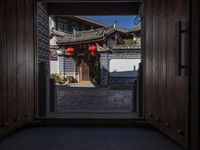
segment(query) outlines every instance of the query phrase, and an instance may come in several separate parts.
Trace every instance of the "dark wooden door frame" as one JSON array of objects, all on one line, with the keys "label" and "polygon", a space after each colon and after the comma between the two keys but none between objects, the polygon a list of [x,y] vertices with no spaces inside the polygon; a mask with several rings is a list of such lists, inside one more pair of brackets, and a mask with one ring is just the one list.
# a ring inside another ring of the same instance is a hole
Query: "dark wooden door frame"
[{"label": "dark wooden door frame", "polygon": [[[191,68],[190,85],[189,89],[190,93],[190,121],[190,129],[191,133],[190,136],[191,150],[197,150],[200,148],[199,145],[199,139],[200,141],[199,134],[200,136],[199,123],[200,118],[199,109],[199,84],[200,86],[199,79],[199,63],[200,65],[199,56],[199,40],[200,42],[199,33],[199,15],[200,17],[199,10],[199,0],[190,0],[190,5],[191,3],[190,10],[191,8],[190,14],[190,18],[192,23],[190,27],[191,27],[191,33],[190,37],[191,43],[191,58],[190,56],[191,62]],[[37,118],[37,104],[38,106],[37,91],[37,52],[35,55],[35,87],[36,91],[35,96],[36,97],[35,104],[35,115]],[[74,2],[78,3],[80,2],[84,2],[86,1],[76,0],[71,1],[67,0],[58,0],[60,1],[54,0],[37,0],[40,2]],[[144,0],[126,0],[122,2],[142,2]],[[121,2],[123,1],[121,0],[109,0],[110,2],[117,3]],[[86,2],[100,2],[98,1],[86,0],[88,1]],[[34,25],[36,25],[36,21],[35,23],[36,18],[34,18]],[[102,0],[102,2],[106,2],[106,0]],[[35,11],[33,12],[36,12],[36,8],[35,6]],[[118,11],[120,15],[120,10],[118,10]]]},{"label": "dark wooden door frame", "polygon": [[109,3],[110,2],[117,3],[126,2],[124,3],[129,2],[144,2],[144,0],[35,0],[39,2],[50,3],[75,3],[73,2],[78,3],[86,3],[90,2],[101,3]]},{"label": "dark wooden door frame", "polygon": [[190,84],[189,90],[190,94],[190,130],[191,128],[190,139],[191,143],[190,144],[191,150],[199,150],[200,148],[200,142],[199,144],[200,138],[200,128],[199,130],[200,122],[200,115],[199,104],[200,106],[199,99],[200,99],[199,94],[199,90],[200,82],[199,78],[200,78],[199,72],[200,68],[199,69],[200,61],[200,52],[199,54],[200,49],[199,45],[200,37],[200,28],[199,30],[200,24],[199,22],[200,18],[200,11],[199,13],[200,5],[199,0],[190,0],[190,10],[191,8],[190,15],[191,24],[190,26],[191,30],[190,35],[190,41],[191,51],[190,55],[191,61],[190,60],[191,65]]},{"label": "dark wooden door frame", "polygon": [[[36,0],[39,2],[43,2],[48,4],[48,10],[50,15],[67,15],[65,14],[72,15],[118,15],[131,15],[138,14],[138,10],[140,6],[140,3],[144,1],[145,0]],[[116,9],[111,9],[111,8],[115,8]]]}]

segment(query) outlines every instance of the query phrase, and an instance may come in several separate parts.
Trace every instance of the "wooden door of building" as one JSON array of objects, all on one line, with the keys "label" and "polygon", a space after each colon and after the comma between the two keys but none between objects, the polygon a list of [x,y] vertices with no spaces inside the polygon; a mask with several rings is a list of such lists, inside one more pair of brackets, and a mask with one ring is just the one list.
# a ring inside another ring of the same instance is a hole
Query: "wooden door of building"
[{"label": "wooden door of building", "polygon": [[34,29],[33,21],[34,17],[33,13],[34,7],[34,0],[25,1],[23,0],[18,0],[14,1],[10,0],[0,0],[0,30],[1,34],[0,39],[0,65],[1,63],[0,72],[0,130],[0,137],[4,136],[13,131],[29,123],[33,120],[34,116],[35,84],[35,75],[34,77],[35,69],[34,62],[35,58],[34,39],[33,33]]},{"label": "wooden door of building", "polygon": [[145,81],[144,83],[145,91],[144,93],[146,105],[146,117],[149,122],[179,143],[187,147],[188,143],[188,107],[189,109],[188,100],[188,52],[188,40],[187,36],[189,35],[188,30],[189,30],[187,25],[189,20],[188,19],[189,13],[188,6],[189,0],[150,0],[152,1],[146,0],[145,3],[145,29],[146,33],[145,40],[145,56],[144,77]]},{"label": "wooden door of building", "polygon": [[84,59],[83,61],[82,59],[81,66],[81,81],[89,81],[90,80],[89,77],[89,66]]}]

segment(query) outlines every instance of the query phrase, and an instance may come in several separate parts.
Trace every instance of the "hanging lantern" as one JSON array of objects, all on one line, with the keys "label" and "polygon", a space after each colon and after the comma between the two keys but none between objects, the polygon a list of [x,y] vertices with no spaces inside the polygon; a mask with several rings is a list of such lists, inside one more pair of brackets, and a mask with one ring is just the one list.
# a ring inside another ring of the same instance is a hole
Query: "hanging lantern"
[{"label": "hanging lantern", "polygon": [[91,45],[91,47],[90,45],[88,49],[92,57],[93,55],[94,57],[96,50],[97,52],[97,48],[96,45]]},{"label": "hanging lantern", "polygon": [[66,49],[66,51],[70,57],[72,56],[74,52],[74,48],[70,47]]}]

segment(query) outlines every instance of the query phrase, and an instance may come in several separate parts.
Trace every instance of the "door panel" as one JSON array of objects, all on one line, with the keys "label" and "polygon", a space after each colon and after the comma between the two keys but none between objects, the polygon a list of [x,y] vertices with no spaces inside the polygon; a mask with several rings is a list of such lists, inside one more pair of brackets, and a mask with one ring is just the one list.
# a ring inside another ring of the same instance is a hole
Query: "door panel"
[{"label": "door panel", "polygon": [[34,80],[34,49],[33,42],[34,44],[33,35],[33,13],[34,9],[33,0],[23,1],[25,0],[18,0],[14,1],[10,0],[2,0],[0,3],[0,32],[2,33],[0,39],[0,63],[1,65],[0,70],[1,74],[0,83],[0,121],[0,137],[4,136],[9,133],[15,130],[32,121],[34,116],[34,87],[35,89]]},{"label": "door panel", "polygon": [[[167,107],[168,119],[173,131],[172,135],[182,143],[186,144],[187,142],[187,119],[188,93],[187,89],[188,90],[187,86],[188,78],[187,76],[181,75],[179,74],[179,63],[182,56],[180,55],[180,51],[182,51],[183,45],[182,47],[179,43],[185,42],[182,37],[187,35],[180,33],[179,26],[179,21],[184,22],[186,22],[187,10],[186,8],[184,13],[184,11],[181,11],[185,8],[183,7],[186,3],[186,1],[181,0],[177,0],[175,1],[171,0],[167,3],[169,11],[171,15],[168,16],[168,21],[167,28],[169,32],[167,34],[168,43],[167,52],[167,101],[168,99]],[[181,74],[182,74],[183,69],[182,71],[181,69]],[[178,36],[181,34],[181,37]],[[184,15],[185,13],[185,17],[184,19]]]},{"label": "door panel", "polygon": [[[146,41],[145,62],[146,62],[144,71],[146,71],[146,81],[144,82],[146,87],[145,91],[146,105],[146,117],[149,122],[158,128],[180,144],[187,146],[188,134],[188,77],[187,75],[188,71],[186,67],[187,65],[188,37],[188,29],[186,24],[188,23],[188,0],[150,0],[152,1],[145,0],[145,13]],[[182,23],[182,27],[180,29],[180,22]]]}]

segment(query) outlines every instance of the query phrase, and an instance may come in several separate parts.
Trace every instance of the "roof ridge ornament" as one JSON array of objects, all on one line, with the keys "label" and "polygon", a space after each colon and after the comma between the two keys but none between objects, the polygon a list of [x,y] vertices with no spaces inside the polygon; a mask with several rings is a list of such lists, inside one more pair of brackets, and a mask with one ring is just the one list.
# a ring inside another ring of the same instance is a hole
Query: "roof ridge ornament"
[{"label": "roof ridge ornament", "polygon": [[113,28],[116,29],[116,24],[115,25],[114,23]]},{"label": "roof ridge ornament", "polygon": [[74,27],[73,30],[73,35],[76,36],[76,31]]},{"label": "roof ridge ornament", "polygon": [[116,29],[117,20],[115,20],[113,26],[114,29]]}]

